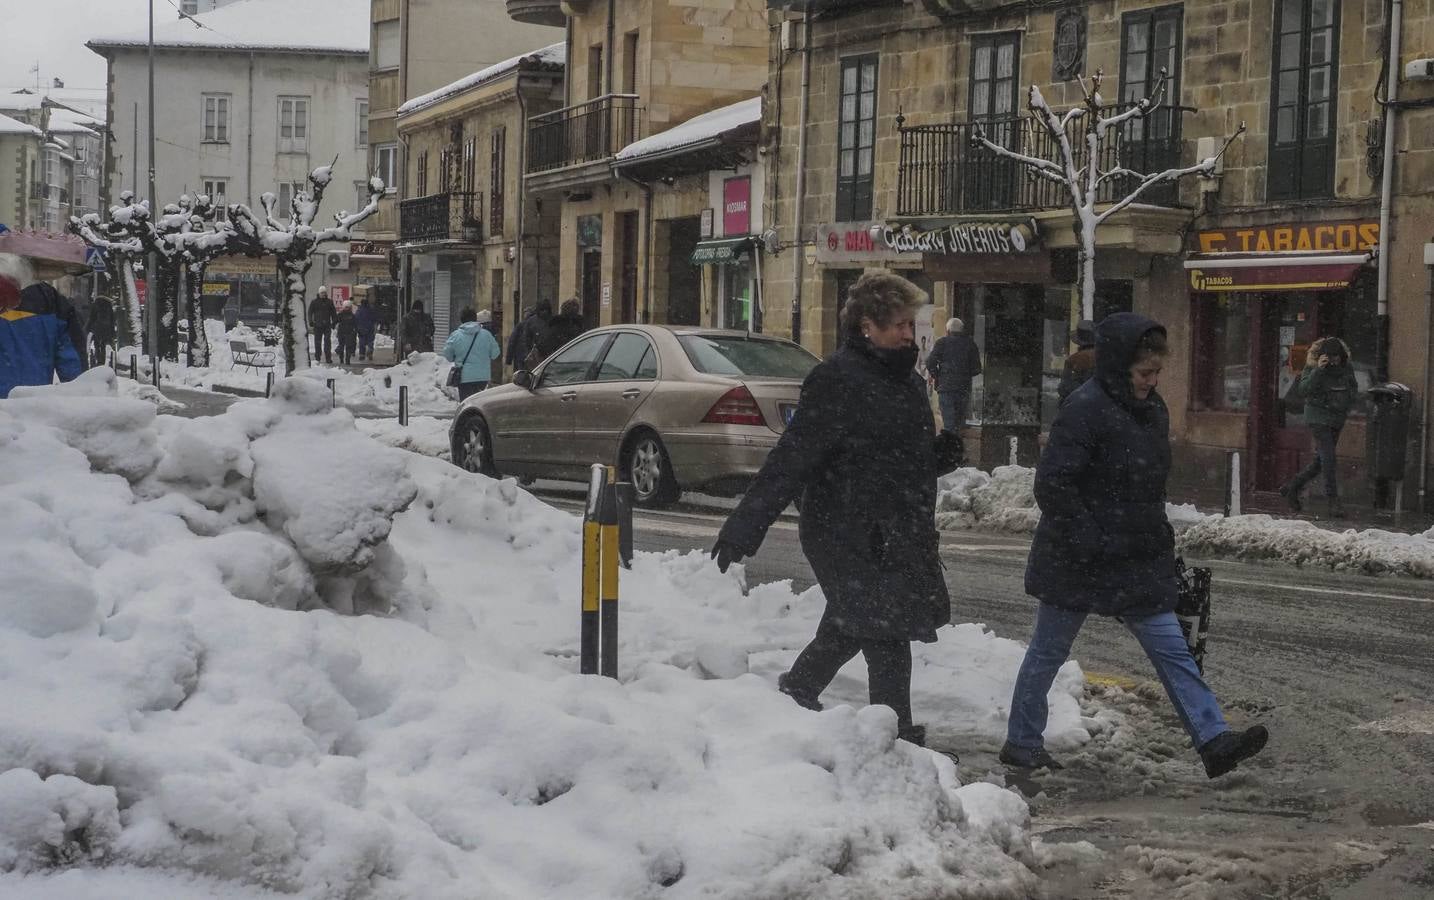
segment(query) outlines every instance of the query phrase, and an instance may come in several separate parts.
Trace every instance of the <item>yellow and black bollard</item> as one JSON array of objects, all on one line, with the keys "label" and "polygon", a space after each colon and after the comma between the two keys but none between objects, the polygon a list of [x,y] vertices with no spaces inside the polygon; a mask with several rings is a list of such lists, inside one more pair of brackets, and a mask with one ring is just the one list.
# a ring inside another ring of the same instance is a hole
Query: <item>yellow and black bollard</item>
[{"label": "yellow and black bollard", "polygon": [[618,628],[620,541],[618,492],[613,468],[608,466],[600,508],[601,552],[601,648],[600,675],[618,678]]},{"label": "yellow and black bollard", "polygon": [[580,674],[598,674],[599,662],[599,602],[601,583],[601,528],[599,515],[603,497],[606,492],[606,474],[603,466],[594,464],[589,486],[588,500],[583,523],[581,623],[580,640]]}]

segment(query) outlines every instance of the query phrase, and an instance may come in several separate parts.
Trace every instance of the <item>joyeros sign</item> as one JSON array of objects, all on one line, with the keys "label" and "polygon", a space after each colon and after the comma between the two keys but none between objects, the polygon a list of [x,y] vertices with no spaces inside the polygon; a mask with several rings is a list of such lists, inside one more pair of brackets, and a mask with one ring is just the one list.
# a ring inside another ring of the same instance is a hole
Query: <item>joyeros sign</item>
[{"label": "joyeros sign", "polygon": [[883,239],[887,246],[901,253],[918,253],[940,255],[1005,255],[1031,253],[1039,250],[1039,238],[1034,219],[1023,222],[961,222],[930,229],[917,228],[910,225],[896,227],[888,226],[883,229]]}]

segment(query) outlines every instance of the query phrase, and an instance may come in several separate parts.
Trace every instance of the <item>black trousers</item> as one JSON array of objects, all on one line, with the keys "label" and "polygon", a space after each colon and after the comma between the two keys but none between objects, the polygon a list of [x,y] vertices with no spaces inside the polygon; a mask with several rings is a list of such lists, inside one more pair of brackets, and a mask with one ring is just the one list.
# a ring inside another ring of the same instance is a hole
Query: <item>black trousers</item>
[{"label": "black trousers", "polygon": [[331,331],[326,329],[317,329],[313,332],[314,344],[314,358],[316,362],[322,359],[331,359],[332,354]]},{"label": "black trousers", "polygon": [[460,402],[475,393],[482,391],[488,386],[488,382],[461,382],[458,388]]},{"label": "black trousers", "polygon": [[818,697],[835,677],[839,670],[859,652],[863,654],[867,662],[870,700],[871,705],[886,705],[897,713],[899,726],[905,730],[912,725],[910,686],[912,667],[911,643],[907,640],[874,640],[851,637],[839,631],[828,615],[824,615],[813,639],[801,653],[782,681],[783,689],[804,705],[814,706]]},{"label": "black trousers", "polygon": [[1323,472],[1325,495],[1334,499],[1338,494],[1336,456],[1336,450],[1341,429],[1316,425],[1310,427],[1314,445],[1315,453],[1310,462],[1293,480],[1296,494]]}]

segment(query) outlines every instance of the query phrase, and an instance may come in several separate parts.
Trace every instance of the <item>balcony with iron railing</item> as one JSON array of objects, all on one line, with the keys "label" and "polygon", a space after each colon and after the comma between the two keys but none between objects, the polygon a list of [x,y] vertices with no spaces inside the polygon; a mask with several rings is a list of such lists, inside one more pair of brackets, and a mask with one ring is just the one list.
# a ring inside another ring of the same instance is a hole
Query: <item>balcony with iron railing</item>
[{"label": "balcony with iron railing", "polygon": [[482,194],[477,192],[449,192],[405,200],[400,203],[400,217],[399,236],[401,242],[409,244],[446,242],[453,243],[480,243],[483,236],[481,217]]},{"label": "balcony with iron railing", "polygon": [[535,116],[529,120],[527,174],[536,175],[609,160],[621,149],[637,139],[637,130],[641,109],[638,105],[639,96],[631,94],[608,94],[589,101]]},{"label": "balcony with iron railing", "polygon": [[[1011,211],[1032,211],[1070,208],[1066,186],[1031,175],[1026,167],[972,144],[977,122],[901,125],[897,207],[898,217],[946,216]],[[1193,108],[1160,106],[1143,118],[1131,119],[1111,129],[1099,145],[1099,168],[1103,171],[1121,168],[1145,175],[1180,166],[1183,147],[1183,119]],[[983,120],[978,124],[990,141],[1022,154],[1052,160],[1059,159],[1059,145],[1038,120],[1028,115]],[[1101,203],[1112,203],[1127,196],[1136,185],[1135,177],[1126,175],[1107,179],[1098,190]],[[1173,183],[1153,186],[1142,195],[1141,203],[1171,207],[1179,205],[1178,185]],[[1082,120],[1069,125],[1077,167],[1084,166],[1086,151]],[[1105,114],[1119,112],[1113,106]]]}]

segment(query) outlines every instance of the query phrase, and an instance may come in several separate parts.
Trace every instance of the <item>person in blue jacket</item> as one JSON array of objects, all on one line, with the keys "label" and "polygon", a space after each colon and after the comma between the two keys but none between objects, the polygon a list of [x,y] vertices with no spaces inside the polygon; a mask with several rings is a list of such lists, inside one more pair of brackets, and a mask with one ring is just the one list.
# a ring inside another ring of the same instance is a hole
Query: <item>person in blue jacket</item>
[{"label": "person in blue jacket", "polygon": [[0,399],[7,398],[14,387],[52,384],[57,374],[61,381],[70,381],[83,372],[84,366],[70,334],[70,325],[74,318],[72,309],[49,284],[37,283],[22,287],[22,282],[28,279],[21,263],[13,258],[0,262]]},{"label": "person in blue jacket", "polygon": [[445,358],[461,367],[459,390],[459,401],[486,388],[491,378],[491,362],[502,354],[496,339],[485,326],[491,319],[491,314],[486,310],[476,314],[472,308],[465,308],[460,317],[461,325],[447,338],[442,352]]},{"label": "person in blue jacket", "polygon": [[1228,728],[1216,697],[1204,681],[1174,613],[1179,591],[1173,531],[1166,515],[1166,484],[1171,466],[1168,410],[1156,389],[1168,350],[1165,328],[1136,313],[1117,313],[1103,320],[1096,330],[1095,375],[1074,391],[1060,408],[1036,471],[1034,491],[1041,513],[1025,573],[1026,592],[1039,601],[1034,630],[1014,688],[1002,763],[1019,768],[1062,768],[1044,748],[1043,737],[1048,715],[1047,694],[1088,613],[1116,617],[1140,642],[1212,779],[1229,771],[1264,748],[1269,732],[1260,724],[1237,733]]}]

